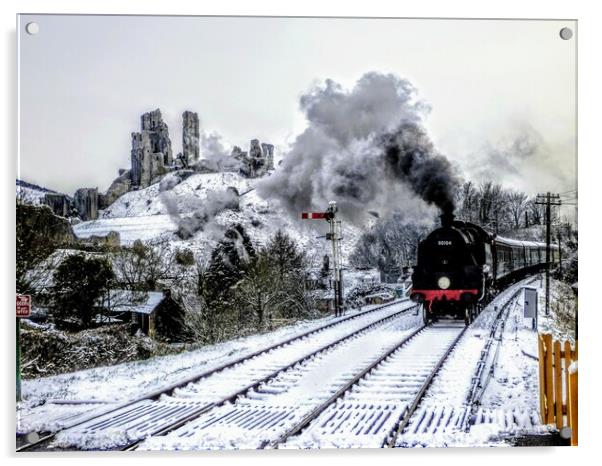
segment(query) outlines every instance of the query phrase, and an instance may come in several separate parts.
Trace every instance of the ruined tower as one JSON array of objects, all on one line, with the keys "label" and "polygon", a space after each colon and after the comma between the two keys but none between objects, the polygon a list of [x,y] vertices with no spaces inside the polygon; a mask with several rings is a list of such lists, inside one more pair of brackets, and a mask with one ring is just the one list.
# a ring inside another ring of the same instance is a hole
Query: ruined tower
[{"label": "ruined tower", "polygon": [[199,141],[200,135],[198,114],[190,111],[185,111],[183,114],[183,137],[182,142],[184,162],[189,165],[199,160]]},{"label": "ruined tower", "polygon": [[79,216],[83,220],[93,220],[98,218],[99,197],[97,188],[79,188],[74,195],[73,202]]},{"label": "ruined tower", "polygon": [[52,210],[55,215],[59,216],[66,217],[70,214],[71,208],[71,202],[65,194],[57,193],[46,193],[43,200],[43,203],[49,206]]},{"label": "ruined tower", "polygon": [[269,170],[274,169],[273,154],[274,147],[272,144],[260,143],[258,139],[251,139],[248,153],[241,150],[239,146],[234,146],[231,156],[241,163],[239,169],[240,174],[248,178],[253,178],[263,176]]},{"label": "ruined tower", "polygon": [[269,170],[273,170],[274,168],[274,160],[273,158],[274,144],[262,143],[261,146],[263,153],[264,158],[265,156],[266,162],[266,169]]},{"label": "ruined tower", "polygon": [[173,163],[171,143],[167,124],[163,121],[160,109],[146,113],[141,116],[141,131],[132,133],[132,139],[131,162],[132,166],[131,173],[132,186],[143,188],[148,187],[153,181],[157,177],[166,173]]}]

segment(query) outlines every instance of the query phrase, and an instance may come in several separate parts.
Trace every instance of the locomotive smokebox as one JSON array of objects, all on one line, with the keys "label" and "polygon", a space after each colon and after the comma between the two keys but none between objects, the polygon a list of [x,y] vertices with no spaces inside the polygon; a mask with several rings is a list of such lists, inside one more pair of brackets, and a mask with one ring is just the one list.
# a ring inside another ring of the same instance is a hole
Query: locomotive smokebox
[{"label": "locomotive smokebox", "polygon": [[444,213],[440,216],[441,222],[442,227],[451,227],[453,223],[455,217],[453,213],[449,212],[445,213]]}]

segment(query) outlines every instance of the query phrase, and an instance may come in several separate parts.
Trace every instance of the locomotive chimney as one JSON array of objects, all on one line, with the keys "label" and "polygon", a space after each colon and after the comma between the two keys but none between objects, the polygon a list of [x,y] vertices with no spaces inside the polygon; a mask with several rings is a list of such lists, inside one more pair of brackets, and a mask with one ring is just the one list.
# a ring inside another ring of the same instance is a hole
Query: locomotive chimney
[{"label": "locomotive chimney", "polygon": [[447,228],[452,226],[455,217],[452,212],[448,212],[444,213],[440,216],[441,222],[442,227],[443,227]]}]

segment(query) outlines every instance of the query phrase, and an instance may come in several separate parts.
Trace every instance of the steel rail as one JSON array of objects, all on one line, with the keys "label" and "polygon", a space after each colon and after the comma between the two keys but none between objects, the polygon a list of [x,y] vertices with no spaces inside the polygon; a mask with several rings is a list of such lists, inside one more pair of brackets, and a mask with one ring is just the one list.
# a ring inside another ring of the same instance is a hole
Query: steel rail
[{"label": "steel rail", "polygon": [[[505,321],[507,320],[510,310],[510,306],[515,303],[518,296],[522,292],[522,287],[517,289],[503,305],[498,312],[487,342],[482,352],[467,395],[465,405],[469,410],[462,421],[461,426],[461,430],[468,431],[471,421],[472,415],[479,404],[482,397],[494,372],[495,365],[499,356],[503,334],[505,327]],[[486,375],[485,370],[494,342],[497,342],[494,356]],[[500,333],[499,338],[495,338],[499,330]],[[485,376],[485,380],[483,382],[483,376]]]},{"label": "steel rail", "polygon": [[[24,437],[33,433],[39,437],[35,441],[22,445],[16,449],[16,452],[26,451],[31,450],[36,447],[40,447],[55,438],[58,433],[76,427],[93,420],[135,404],[145,400],[151,400],[156,399],[163,395],[168,395],[177,389],[189,384],[197,382],[212,375],[271,351],[288,345],[329,329],[338,325],[370,314],[391,306],[405,302],[407,300],[396,300],[353,315],[342,318],[319,327],[307,331],[271,345],[223,364],[219,366],[185,378],[166,387],[161,388],[134,399],[119,404],[101,412],[95,412],[73,424],[64,427],[50,433],[44,432],[32,432],[19,436]],[[399,312],[406,312],[416,308],[418,305],[413,305]]]},{"label": "steel rail", "polygon": [[385,439],[382,446],[385,446],[391,448],[395,446],[395,443],[399,435],[405,428],[409,422],[414,412],[415,412],[427,391],[433,381],[441,368],[455,348],[457,344],[470,326],[464,326],[460,332],[437,363],[421,387],[412,404],[404,410],[396,425]]},{"label": "steel rail", "polygon": [[283,443],[289,438],[299,433],[331,405],[341,397],[357,383],[393,354],[405,345],[416,336],[432,324],[422,326],[394,345],[380,357],[355,376],[324,402],[315,408],[305,416],[296,424],[285,432],[279,438],[274,441],[264,444],[259,448],[278,448],[278,445]]},{"label": "steel rail", "polygon": [[[476,397],[481,383],[482,375],[494,341],[496,341],[495,335],[501,327],[503,333],[505,320],[509,312],[510,307],[515,301],[522,288],[520,288],[513,292],[500,308],[495,316],[485,347],[482,351],[479,360],[477,364],[477,368],[470,387],[466,405],[471,407]],[[395,447],[397,439],[409,424],[413,414],[419,406],[428,388],[447,359],[465,332],[470,327],[466,327],[458,336],[433,370],[409,409],[401,417],[397,427],[390,437],[383,446],[391,448]],[[469,420],[465,412],[461,425],[465,426]],[[499,353],[500,344],[498,340],[497,348]],[[488,376],[491,376],[491,369]]]},{"label": "steel rail", "polygon": [[[232,402],[254,389],[296,366],[309,360],[324,352],[334,348],[375,328],[406,314],[416,307],[412,306],[371,323],[351,333],[340,339],[322,346],[314,351],[301,357],[290,363],[274,371],[266,376],[223,398],[215,402],[204,406],[171,424],[151,433],[150,436],[160,436],[165,435],[194,420],[207,412],[228,402]],[[128,451],[135,450],[144,439],[139,439],[119,448],[121,450]]]}]

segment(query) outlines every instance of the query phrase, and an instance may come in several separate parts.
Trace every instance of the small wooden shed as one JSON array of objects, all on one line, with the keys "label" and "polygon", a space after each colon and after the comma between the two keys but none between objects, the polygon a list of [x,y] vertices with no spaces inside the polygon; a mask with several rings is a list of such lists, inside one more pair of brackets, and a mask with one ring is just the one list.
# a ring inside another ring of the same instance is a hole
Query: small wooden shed
[{"label": "small wooden shed", "polygon": [[122,316],[128,312],[131,316],[131,320],[134,331],[140,331],[146,335],[153,337],[157,336],[172,341],[180,341],[184,336],[185,310],[172,298],[170,290],[165,290],[161,292],[134,292],[126,290],[113,290],[110,297],[114,303],[111,307],[112,313]]}]

